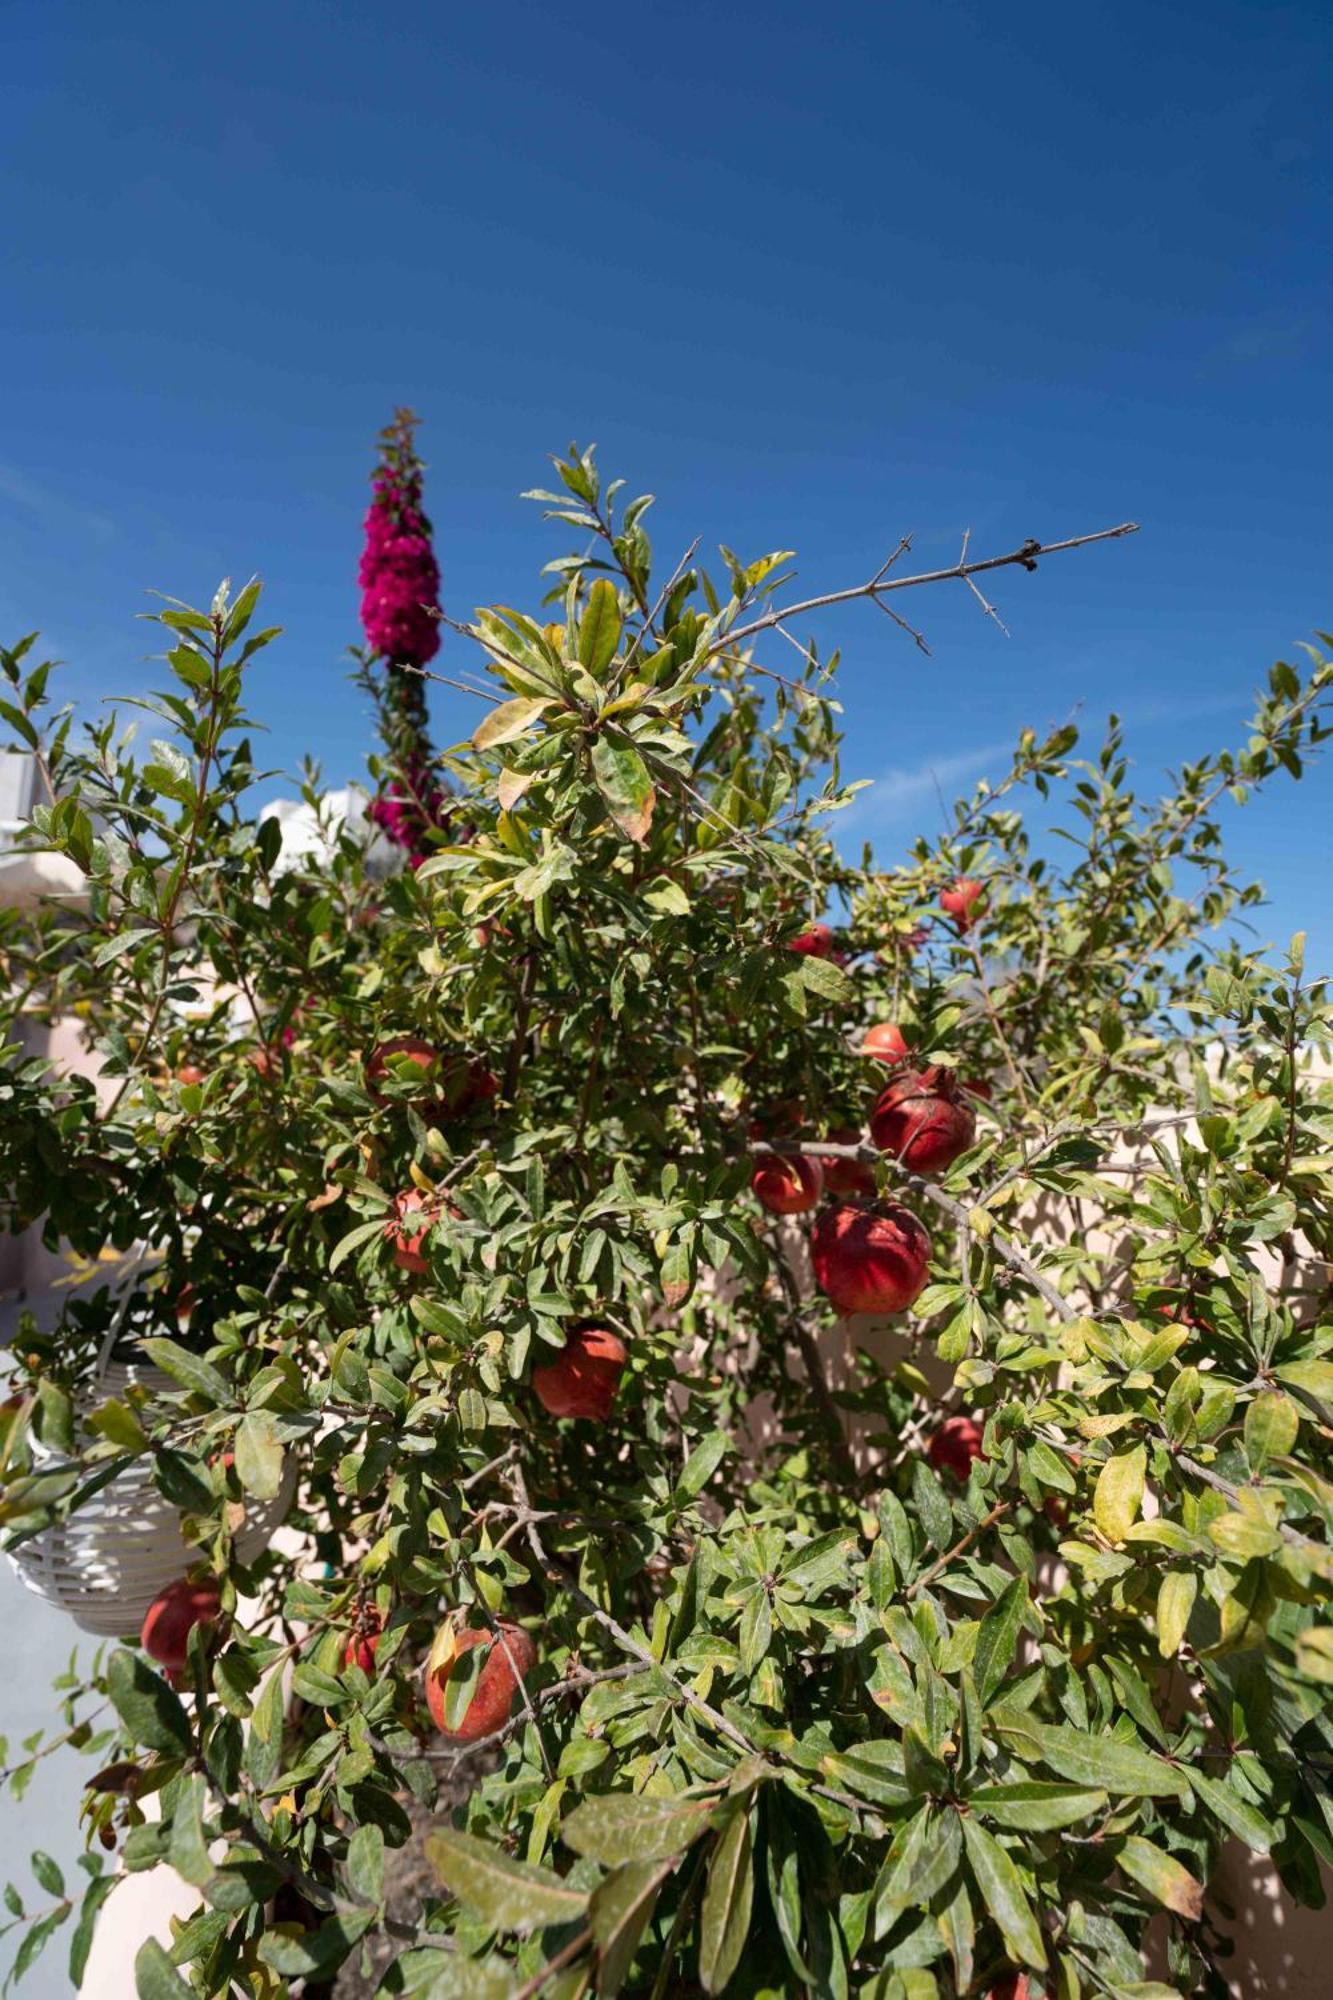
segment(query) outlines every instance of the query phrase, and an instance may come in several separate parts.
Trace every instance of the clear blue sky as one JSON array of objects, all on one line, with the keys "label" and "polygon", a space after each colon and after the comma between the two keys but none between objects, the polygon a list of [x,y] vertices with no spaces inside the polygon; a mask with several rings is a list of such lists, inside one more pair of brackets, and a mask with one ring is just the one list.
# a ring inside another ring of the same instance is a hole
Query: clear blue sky
[{"label": "clear blue sky", "polygon": [[[1167,762],[1233,734],[1255,679],[1333,615],[1328,479],[1333,443],[1328,105],[1333,8],[1233,0],[809,5],[809,0],[624,5],[508,0],[503,6],[252,4],[10,0],[0,19],[0,152],[4,165],[5,308],[0,316],[0,631],[43,627],[83,700],[145,684],[145,589],[203,599],[221,574],[264,573],[287,637],[253,687],[277,764],[314,750],[334,783],[358,773],[367,731],[340,654],[357,635],[355,568],[373,434],[398,401],[420,408],[448,607],[524,600],[554,540],[516,496],[571,437],[598,439],[606,464],[662,496],[650,524],[668,561],[697,533],[750,551],[796,545],[810,590],[864,577],[905,529],[926,562],[952,558],[965,525],[980,551],[1138,518],[1141,536],[998,584],[1007,642],[958,593],[917,603],[936,648],[928,664],[872,614],[841,621],[853,770],[885,781],[858,819],[886,854],[937,813],[933,781],[971,783],[1022,725],[1122,710],[1147,784]],[[1333,787],[1329,765],[1236,818],[1235,852],[1274,895],[1263,929],[1280,938],[1301,923],[1333,963],[1327,856]],[[462,696],[435,705],[442,739],[472,725]]]}]

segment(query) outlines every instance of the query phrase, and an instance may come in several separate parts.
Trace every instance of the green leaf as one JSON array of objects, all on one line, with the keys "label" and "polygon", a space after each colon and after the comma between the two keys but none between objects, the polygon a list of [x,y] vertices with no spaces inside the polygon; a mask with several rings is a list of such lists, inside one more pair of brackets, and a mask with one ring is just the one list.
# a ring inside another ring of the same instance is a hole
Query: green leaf
[{"label": "green leaf", "polygon": [[1113,1545],[1124,1541],[1130,1527],[1137,1519],[1141,1508],[1145,1483],[1147,1456],[1145,1447],[1137,1446],[1129,1450],[1117,1453],[1107,1460],[1098,1477],[1094,1494],[1094,1514],[1097,1526],[1105,1539]]},{"label": "green leaf", "polygon": [[942,1551],[949,1547],[953,1539],[953,1518],[952,1511],[939,1479],[921,1457],[916,1457],[912,1467],[912,1497],[918,1518],[932,1546]]},{"label": "green leaf", "polygon": [[345,1867],[348,1882],[358,1900],[377,1906],[383,1898],[384,1854],[384,1833],[378,1825],[368,1822],[357,1828],[348,1845]]},{"label": "green leaf", "polygon": [[524,1932],[550,1924],[564,1923],[583,1915],[589,1903],[588,1891],[573,1888],[553,1872],[512,1860],[491,1844],[451,1828],[442,1828],[430,1835],[425,1842],[426,1856],[445,1887],[490,1927],[504,1931]]},{"label": "green leaf", "polygon": [[1159,1902],[1188,1921],[1198,1921],[1203,1911],[1203,1886],[1177,1859],[1147,1839],[1134,1835],[1124,1839],[1115,1851],[1120,1869]]},{"label": "green leaf", "polygon": [[124,1449],[140,1453],[147,1449],[148,1439],[137,1417],[127,1404],[112,1397],[99,1405],[87,1418],[87,1426]]},{"label": "green leaf", "polygon": [[845,970],[832,960],[811,955],[802,958],[796,970],[796,976],[805,988],[820,998],[835,1004],[845,1004],[855,997],[857,988]]},{"label": "green leaf", "polygon": [[192,1746],[192,1735],[186,1711],[173,1689],[146,1662],[123,1648],[113,1652],[107,1671],[107,1690],[132,1742],[150,1749],[178,1755],[188,1754]]},{"label": "green leaf", "polygon": [[594,741],[591,752],[593,775],[612,820],[629,839],[640,844],[646,841],[653,817],[656,795],[648,769],[640,753],[629,738],[617,731],[606,729]]},{"label": "green leaf", "polygon": [[1013,1660],[1028,1601],[1027,1579],[1020,1575],[1015,1577],[980,1623],[973,1660],[974,1677],[982,1703],[988,1705],[1005,1678]]},{"label": "green leaf", "polygon": [[1272,1460],[1289,1455],[1297,1439],[1300,1422],[1299,1411],[1291,1399],[1280,1392],[1268,1392],[1256,1396],[1247,1408],[1244,1424],[1244,1447],[1252,1472],[1260,1475]]},{"label": "green leaf", "polygon": [[372,1910],[355,1910],[331,1916],[315,1929],[296,1936],[270,1930],[259,1940],[258,1953],[263,1962],[285,1977],[301,1977],[330,1973],[339,1966],[375,1919]]},{"label": "green leaf", "polygon": [[251,1717],[245,1752],[245,1769],[261,1792],[276,1779],[281,1763],[284,1710],[284,1674],[280,1665],[271,1670]]},{"label": "green leaf", "polygon": [[1108,1802],[1107,1794],[1103,1789],[1035,1781],[980,1786],[969,1794],[968,1802],[972,1809],[994,1820],[1001,1826],[1021,1831],[1052,1831],[1075,1824],[1105,1809]]},{"label": "green leaf", "polygon": [[749,1811],[737,1809],[716,1843],[708,1864],[707,1881],[700,1914],[699,1980],[707,1993],[721,1993],[737,1968],[749,1932],[752,1912],[754,1875]]},{"label": "green leaf", "polygon": [[676,1865],[674,1857],[662,1861],[626,1864],[604,1879],[593,1893],[587,1916],[599,1949],[595,1991],[606,2000],[617,1994],[629,1972],[633,1958],[662,1886]]},{"label": "green leaf", "polygon": [[62,1899],[66,1893],[63,1873],[54,1859],[43,1851],[37,1850],[30,1855],[30,1864],[34,1877],[47,1894]]},{"label": "green leaf", "polygon": [[215,1406],[225,1405],[231,1398],[231,1388],[225,1377],[204,1359],[166,1337],[151,1337],[143,1340],[141,1345],[150,1360],[179,1384]]},{"label": "green leaf", "polygon": [[686,1462],[674,1491],[675,1500],[679,1505],[701,1492],[722,1460],[732,1448],[732,1441],[725,1432],[718,1430],[708,1434],[696,1445]]},{"label": "green leaf", "polygon": [[741,1671],[747,1675],[753,1674],[767,1653],[771,1639],[773,1622],[771,1602],[765,1589],[759,1585],[750,1594],[740,1623],[739,1646]]},{"label": "green leaf", "polygon": [[717,1801],[711,1798],[649,1798],[627,1793],[609,1793],[585,1799],[561,1824],[561,1840],[574,1851],[611,1868],[630,1860],[649,1861],[680,1854],[707,1830],[716,1817]]},{"label": "green leaf", "polygon": [[139,1947],[134,1964],[136,1987],[140,2000],[194,2000],[191,1989],[175,1968],[165,1950],[156,1938],[149,1938]]},{"label": "green leaf", "polygon": [[972,1874],[984,1904],[998,1926],[1011,1955],[1039,1971],[1048,1963],[1041,1933],[1013,1861],[996,1840],[973,1818],[969,1817],[962,1820],[962,1830]]},{"label": "green leaf", "polygon": [[98,945],[92,953],[92,964],[102,967],[157,939],[159,934],[155,929],[135,928],[117,934]]},{"label": "green leaf", "polygon": [[577,659],[595,676],[599,675],[610,665],[615,656],[622,630],[622,619],[616,587],[607,579],[599,578],[592,583],[578,633]]},{"label": "green leaf", "polygon": [[234,1450],[236,1474],[242,1486],[261,1500],[274,1500],[281,1488],[283,1472],[283,1451],[277,1440],[275,1418],[268,1411],[251,1411],[244,1416],[236,1429]]},{"label": "green leaf", "polygon": [[1029,1470],[1044,1485],[1068,1495],[1074,1495],[1077,1491],[1077,1480],[1065,1462],[1044,1442],[1038,1441],[1026,1449],[1025,1456]]},{"label": "green leaf", "polygon": [[998,1706],[991,1711],[991,1720],[1002,1736],[1014,1739],[1020,1756],[1034,1755],[1073,1782],[1107,1790],[1114,1795],[1186,1798],[1189,1787],[1187,1776],[1152,1754],[1117,1737],[1092,1735],[1070,1727],[1045,1725],[1020,1712]]},{"label": "green leaf", "polygon": [[84,1896],[76,1926],[71,1938],[68,1966],[69,1985],[76,1992],[82,1992],[88,1957],[102,1906],[122,1878],[113,1873],[94,1878]]},{"label": "green leaf", "polygon": [[182,1777],[172,1818],[168,1857],[170,1864],[185,1881],[200,1887],[210,1880],[214,1872],[203,1833],[204,1781],[200,1774]]},{"label": "green leaf", "polygon": [[1219,1822],[1254,1851],[1260,1854],[1269,1854],[1274,1836],[1272,1830],[1256,1809],[1238,1796],[1225,1780],[1215,1779],[1196,1769],[1191,1771],[1191,1785],[1198,1797]]},{"label": "green leaf", "polygon": [[552,698],[519,697],[501,703],[484,718],[473,733],[472,742],[475,749],[480,752],[515,739],[526,731],[530,726],[552,703]]}]

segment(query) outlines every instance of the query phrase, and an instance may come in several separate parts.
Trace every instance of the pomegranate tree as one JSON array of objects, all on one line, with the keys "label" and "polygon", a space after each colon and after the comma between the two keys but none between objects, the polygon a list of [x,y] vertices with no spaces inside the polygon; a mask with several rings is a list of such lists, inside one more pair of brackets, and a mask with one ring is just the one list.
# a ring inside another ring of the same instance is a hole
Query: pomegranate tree
[{"label": "pomegranate tree", "polygon": [[[1076,766],[1074,728],[1026,733],[971,797],[867,854],[837,729],[856,701],[815,628],[828,595],[873,603],[908,585],[928,627],[931,569],[789,584],[781,551],[656,566],[637,500],[577,450],[560,460],[544,504],[575,544],[527,594],[447,623],[408,413],[382,439],[369,502],[357,691],[378,731],[367,811],[307,850],[258,809],[250,722],[270,646],[256,585],[197,609],[162,600],[162,692],[151,750],[67,725],[48,666],[21,644],[0,653],[6,723],[51,781],[33,837],[85,880],[83,894],[1,913],[0,1177],[9,1224],[69,1256],[71,1278],[16,1325],[0,1413],[3,1528],[37,1587],[77,1583],[101,1633],[57,1690],[50,1731],[7,1754],[17,1792],[46,1758],[89,1756],[82,1828],[116,1863],[76,1889],[15,1890],[28,1943],[67,1920],[79,1954],[110,1879],[164,1863],[184,1876],[200,1910],[137,1966],[145,1995],[310,1992],[371,1949],[386,1992],[934,1999],[1222,1992],[1230,1904],[1213,1869],[1234,1840],[1271,1871],[1264,1910],[1323,1896],[1333,1649],[1330,1013],[1319,960],[1252,950],[1219,819],[1226,798],[1302,768],[1327,729],[1328,666],[1277,667],[1237,752],[1192,758],[1159,803],[1135,800],[1119,725]],[[138,1633],[130,1592],[148,1494],[179,1575]],[[987,600],[1057,560],[1019,524],[985,569]],[[948,735],[938,679],[891,684],[895,711]],[[461,557],[444,567],[459,606],[474,601]]]}]

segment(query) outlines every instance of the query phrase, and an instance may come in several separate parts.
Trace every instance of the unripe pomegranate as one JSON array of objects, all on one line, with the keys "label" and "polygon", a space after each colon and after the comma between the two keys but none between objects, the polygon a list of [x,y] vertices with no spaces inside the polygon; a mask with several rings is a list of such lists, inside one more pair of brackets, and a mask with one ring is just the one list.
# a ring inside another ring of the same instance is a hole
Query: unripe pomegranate
[{"label": "unripe pomegranate", "polygon": [[217,1584],[211,1580],[195,1583],[183,1578],[167,1586],[154,1600],[145,1616],[141,1632],[141,1643],[145,1651],[169,1672],[178,1673],[186,1666],[189,1635],[196,1624],[213,1624],[220,1615],[220,1598]]},{"label": "unripe pomegranate", "polygon": [[930,1236],[912,1211],[897,1205],[874,1208],[842,1203],[824,1211],[814,1229],[811,1244],[812,1265],[817,1285],[844,1314],[867,1312],[890,1313],[907,1310],[925,1286],[931,1249]]},{"label": "unripe pomegranate", "polygon": [[751,1179],[751,1189],[761,1206],[775,1215],[788,1215],[806,1212],[817,1205],[824,1185],[824,1178],[819,1161],[808,1155],[763,1155],[755,1166]]},{"label": "unripe pomegranate", "polygon": [[834,948],[833,934],[828,925],[817,923],[804,932],[786,941],[786,948],[796,954],[825,958],[832,956]]},{"label": "unripe pomegranate", "polygon": [[966,1481],[972,1460],[984,1458],[981,1427],[971,1418],[960,1414],[947,1418],[931,1437],[927,1452],[928,1461],[936,1470],[949,1472]]},{"label": "unripe pomegranate", "polygon": [[403,1034],[377,1045],[365,1064],[364,1075],[367,1090],[377,1104],[384,1105],[389,1099],[377,1086],[396,1073],[398,1063],[391,1064],[391,1058],[409,1061],[421,1069],[424,1089],[426,1080],[432,1077],[439,1058],[438,1051],[421,1037]]},{"label": "unripe pomegranate", "polygon": [[560,1354],[550,1362],[532,1369],[532,1390],[548,1413],[557,1418],[584,1417],[603,1423],[609,1419],[627,1357],[627,1350],[618,1336],[609,1330],[593,1325],[572,1329]]},{"label": "unripe pomegranate", "polygon": [[890,1064],[896,1064],[905,1061],[912,1053],[900,1026],[892,1022],[880,1022],[871,1026],[862,1040],[860,1055]]},{"label": "unripe pomegranate", "polygon": [[[834,1156],[819,1156],[825,1190],[833,1195],[874,1194],[876,1189],[875,1171],[868,1162]],[[843,1145],[859,1144],[862,1135],[856,1127],[837,1128],[830,1135],[831,1143]]]},{"label": "unripe pomegranate", "polygon": [[871,1116],[871,1133],[876,1145],[912,1171],[927,1174],[941,1173],[974,1144],[976,1125],[975,1112],[959,1098],[957,1080],[951,1071],[933,1066],[921,1072],[906,1070],[893,1079],[878,1099]]},{"label": "unripe pomegranate", "polygon": [[366,1608],[362,1613],[356,1629],[349,1637],[344,1650],[344,1665],[349,1666],[356,1665],[369,1677],[374,1676],[375,1658],[382,1633],[382,1623],[379,1612],[373,1608]]},{"label": "unripe pomegranate", "polygon": [[399,1193],[394,1199],[392,1217],[384,1225],[384,1238],[393,1245],[393,1260],[400,1269],[418,1275],[426,1274],[430,1267],[422,1248],[429,1230],[430,1218],[423,1220],[421,1228],[413,1230],[406,1220],[408,1216],[417,1214],[426,1209],[425,1196],[414,1188]]},{"label": "unripe pomegranate", "polygon": [[[536,1649],[527,1634],[513,1622],[501,1621],[500,1627],[509,1652],[487,1628],[441,1629],[425,1669],[425,1688],[428,1708],[434,1725],[451,1741],[472,1741],[497,1731],[509,1719],[518,1687],[514,1666],[525,1679],[537,1662]],[[456,1729],[447,1728],[445,1718],[445,1696],[448,1683],[459,1656],[479,1645],[488,1648],[468,1706]]]},{"label": "unripe pomegranate", "polygon": [[966,933],[977,919],[973,908],[985,892],[985,884],[973,878],[958,877],[952,887],[941,892],[939,898],[940,907],[948,915],[952,917],[960,933]]}]

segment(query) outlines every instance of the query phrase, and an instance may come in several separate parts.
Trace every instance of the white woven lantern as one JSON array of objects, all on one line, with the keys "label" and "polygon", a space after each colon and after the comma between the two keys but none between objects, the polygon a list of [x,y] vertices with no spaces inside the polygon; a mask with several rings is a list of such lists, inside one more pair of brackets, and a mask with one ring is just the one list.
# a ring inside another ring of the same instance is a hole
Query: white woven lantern
[{"label": "white woven lantern", "polygon": [[[67,1612],[79,1628],[100,1638],[138,1636],[148,1609],[160,1592],[200,1560],[200,1550],[182,1537],[180,1511],[153,1483],[151,1455],[144,1455],[107,1482],[74,1513],[29,1538],[10,1554],[11,1563],[25,1587]],[[271,1502],[247,1501],[246,1522],[235,1538],[235,1550],[242,1563],[252,1562],[264,1551],[291,1504],[296,1478],[295,1461],[287,1455],[281,1490]],[[151,1391],[175,1386],[158,1369],[113,1358],[101,1366],[81,1407],[88,1410],[107,1397],[123,1399],[126,1389],[136,1383]],[[45,1471],[58,1469],[62,1460],[34,1445],[34,1457]]]}]

